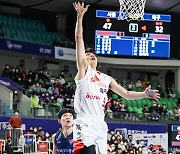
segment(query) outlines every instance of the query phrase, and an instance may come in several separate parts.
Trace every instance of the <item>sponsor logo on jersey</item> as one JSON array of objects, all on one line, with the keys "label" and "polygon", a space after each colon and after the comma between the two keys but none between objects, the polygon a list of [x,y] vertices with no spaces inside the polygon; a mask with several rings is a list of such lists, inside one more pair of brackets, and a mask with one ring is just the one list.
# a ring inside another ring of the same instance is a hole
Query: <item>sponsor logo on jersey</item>
[{"label": "sponsor logo on jersey", "polygon": [[97,78],[96,73],[93,78],[92,77],[90,82],[96,82],[100,81],[98,77]]},{"label": "sponsor logo on jersey", "polygon": [[55,150],[59,153],[66,153],[73,154],[74,150],[72,149],[57,149]]},{"label": "sponsor logo on jersey", "polygon": [[93,78],[90,79],[90,82],[95,82],[97,85],[98,86],[105,88],[107,88],[106,84],[101,82],[99,78],[98,78],[96,74],[95,74]]},{"label": "sponsor logo on jersey", "polygon": [[107,89],[101,88],[100,87],[100,92],[103,93],[107,93]]},{"label": "sponsor logo on jersey", "polygon": [[73,140],[69,140],[69,143],[72,144],[73,142]]},{"label": "sponsor logo on jersey", "polygon": [[86,98],[89,99],[101,100],[99,99],[101,98],[97,95],[90,94],[86,94]]}]

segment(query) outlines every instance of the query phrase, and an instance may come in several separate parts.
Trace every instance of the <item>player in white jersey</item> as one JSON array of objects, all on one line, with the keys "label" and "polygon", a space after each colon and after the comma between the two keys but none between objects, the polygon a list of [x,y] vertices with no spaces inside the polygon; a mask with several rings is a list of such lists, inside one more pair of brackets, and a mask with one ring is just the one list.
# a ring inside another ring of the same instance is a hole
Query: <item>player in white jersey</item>
[{"label": "player in white jersey", "polygon": [[121,86],[111,77],[96,70],[97,64],[97,57],[95,53],[92,49],[85,50],[83,38],[83,29],[82,25],[83,17],[85,13],[88,9],[89,5],[85,6],[84,7],[84,3],[76,2],[72,4],[77,12],[77,20],[75,32],[76,48],[76,62],[78,71],[75,80],[77,88],[76,88],[74,104],[75,110],[77,114],[77,118],[74,122],[73,129],[74,150],[74,154],[107,154],[107,129],[108,131],[107,125],[104,120],[104,107],[107,101],[107,92],[109,88],[114,92],[126,99],[132,100],[137,99],[141,99],[147,97],[153,99],[159,99],[160,95],[159,95],[158,91],[148,88],[143,92],[138,92],[128,91]]}]

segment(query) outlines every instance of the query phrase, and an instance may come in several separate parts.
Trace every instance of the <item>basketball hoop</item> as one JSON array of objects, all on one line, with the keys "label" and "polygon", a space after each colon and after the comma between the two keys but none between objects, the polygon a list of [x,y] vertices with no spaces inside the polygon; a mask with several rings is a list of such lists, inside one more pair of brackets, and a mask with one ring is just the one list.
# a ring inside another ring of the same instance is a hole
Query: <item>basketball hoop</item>
[{"label": "basketball hoop", "polygon": [[128,20],[126,21],[135,20],[143,20],[144,15],[144,11],[146,0],[119,0],[120,5],[119,14],[118,20]]}]

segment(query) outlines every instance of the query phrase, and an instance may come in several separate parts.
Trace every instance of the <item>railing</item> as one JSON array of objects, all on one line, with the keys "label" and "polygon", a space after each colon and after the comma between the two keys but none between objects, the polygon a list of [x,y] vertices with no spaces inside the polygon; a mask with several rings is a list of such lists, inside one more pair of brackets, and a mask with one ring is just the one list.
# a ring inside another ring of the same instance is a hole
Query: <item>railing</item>
[{"label": "railing", "polygon": [[10,136],[11,133],[9,123],[7,122],[0,122],[0,139],[5,140],[9,137],[7,136]]},{"label": "railing", "polygon": [[13,128],[15,129],[10,129],[10,131],[11,143],[13,147],[18,147],[19,145],[19,139],[20,141],[22,134],[23,136],[23,132],[21,128]]},{"label": "railing", "polygon": [[50,118],[53,118],[52,113],[53,112],[49,109],[49,105],[45,105],[45,107],[43,108],[32,108],[31,111],[31,116],[33,117],[35,117],[42,118],[40,117],[48,119]]},{"label": "railing", "polygon": [[5,140],[0,140],[0,153],[3,153],[5,150]]},{"label": "railing", "polygon": [[[49,154],[53,151],[50,148],[50,143],[47,141],[37,141],[36,135],[32,134],[28,134],[22,135],[22,130],[20,129],[13,129],[8,132],[10,132],[8,136],[11,136],[12,138],[11,142],[9,142],[10,147],[12,148],[14,153],[20,152],[24,154],[34,153],[35,154]],[[1,139],[0,140],[0,154],[4,152],[5,152],[6,144],[5,140]]]},{"label": "railing", "polygon": [[49,154],[51,153],[50,144],[48,141],[38,141],[37,144],[37,151],[38,153]]},{"label": "railing", "polygon": [[4,108],[5,104],[0,100],[0,115],[4,115]]},{"label": "railing", "polygon": [[117,112],[106,112],[106,114],[105,118],[110,119],[118,119],[124,121],[122,120],[137,121],[156,121],[160,120],[165,122],[172,121],[180,121],[180,116],[173,115],[168,113],[165,115],[162,114],[144,113],[130,112],[126,111],[121,111]]},{"label": "railing", "polygon": [[33,153],[37,152],[36,139],[36,135],[32,134],[25,134],[24,137],[24,142],[22,144],[23,150],[22,150],[24,154],[27,153]]}]

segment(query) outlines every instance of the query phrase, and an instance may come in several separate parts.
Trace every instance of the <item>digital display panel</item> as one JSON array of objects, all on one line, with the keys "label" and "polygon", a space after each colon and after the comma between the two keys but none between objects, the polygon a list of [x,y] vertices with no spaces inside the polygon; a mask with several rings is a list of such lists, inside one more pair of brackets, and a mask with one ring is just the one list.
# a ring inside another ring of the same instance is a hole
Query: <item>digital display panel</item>
[{"label": "digital display panel", "polygon": [[100,55],[104,55],[128,57],[134,56],[137,57],[163,58],[170,58],[170,29],[171,17],[170,15],[154,14],[144,14],[144,20],[138,21],[134,20],[130,21],[122,20],[118,20],[119,12],[115,11],[96,10],[96,20],[95,41],[95,45],[96,53]]},{"label": "digital display panel", "polygon": [[171,125],[171,129],[169,133],[170,133],[171,138],[170,139],[170,146],[175,147],[180,147],[180,125]]}]

